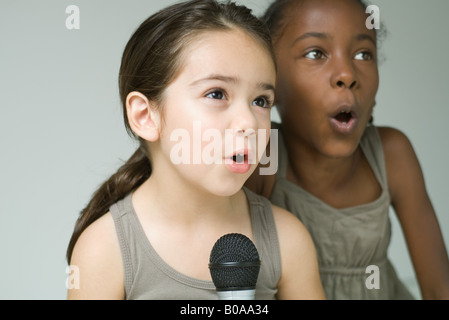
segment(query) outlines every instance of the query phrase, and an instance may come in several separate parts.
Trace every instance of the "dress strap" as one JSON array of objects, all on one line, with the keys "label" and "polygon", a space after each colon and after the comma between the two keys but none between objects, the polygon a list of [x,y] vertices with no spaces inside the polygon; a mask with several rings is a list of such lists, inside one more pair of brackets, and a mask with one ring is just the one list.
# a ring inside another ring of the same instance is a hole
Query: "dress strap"
[{"label": "dress strap", "polygon": [[384,190],[388,190],[388,181],[384,153],[382,143],[377,127],[370,125],[366,129],[363,137],[361,140],[360,145],[366,158],[370,165],[378,181]]},{"label": "dress strap", "polygon": [[252,228],[256,247],[258,250],[261,260],[268,262],[264,271],[263,277],[269,277],[273,284],[277,284],[281,276],[281,260],[279,242],[271,204],[268,199],[265,198],[254,193],[245,187],[243,189],[245,192],[250,205]]},{"label": "dress strap", "polygon": [[133,267],[131,250],[130,245],[128,239],[130,238],[128,233],[129,231],[129,226],[127,227],[128,222],[126,216],[129,211],[129,207],[132,206],[132,193],[121,200],[114,204],[110,208],[110,212],[112,216],[114,222],[119,243],[122,255],[122,259],[124,267],[124,276],[125,294],[129,293],[133,285],[134,273]]}]

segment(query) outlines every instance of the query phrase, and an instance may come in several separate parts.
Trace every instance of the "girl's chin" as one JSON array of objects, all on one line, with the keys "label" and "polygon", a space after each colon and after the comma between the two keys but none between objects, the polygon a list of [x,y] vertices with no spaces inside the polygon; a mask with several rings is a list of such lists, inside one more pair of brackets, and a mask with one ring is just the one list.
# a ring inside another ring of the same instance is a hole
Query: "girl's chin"
[{"label": "girl's chin", "polygon": [[242,176],[240,179],[233,179],[226,181],[226,179],[219,179],[215,180],[216,182],[212,185],[210,185],[210,187],[209,192],[217,196],[227,197],[232,196],[239,192],[243,187],[248,177],[247,175]]},{"label": "girl's chin", "polygon": [[326,148],[321,152],[329,158],[336,159],[342,159],[350,157],[355,153],[359,144],[360,143],[341,143],[331,146],[333,147]]}]

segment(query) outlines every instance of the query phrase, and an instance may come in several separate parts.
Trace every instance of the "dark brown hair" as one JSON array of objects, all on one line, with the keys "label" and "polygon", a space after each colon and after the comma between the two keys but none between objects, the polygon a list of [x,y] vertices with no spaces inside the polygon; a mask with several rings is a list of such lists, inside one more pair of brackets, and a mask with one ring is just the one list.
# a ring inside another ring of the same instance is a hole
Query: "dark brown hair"
[{"label": "dark brown hair", "polygon": [[[274,0],[271,4],[266,10],[262,19],[266,24],[270,31],[272,37],[274,41],[281,35],[285,27],[287,14],[291,10],[294,5],[298,5],[301,1],[295,0]],[[365,10],[369,4],[364,0],[353,0],[359,3]],[[378,34],[377,29],[375,31],[377,36]]]},{"label": "dark brown hair", "polygon": [[119,88],[123,109],[125,126],[129,134],[140,140],[140,146],[126,163],[121,166],[118,171],[99,187],[87,205],[81,212],[74,229],[67,251],[67,261],[70,262],[75,243],[83,231],[92,223],[109,211],[110,206],[123,198],[138,187],[151,176],[152,168],[147,150],[144,143],[133,133],[129,125],[126,110],[126,99],[128,94],[133,91],[138,91],[145,95],[149,100],[155,102],[159,105],[162,100],[164,91],[177,75],[182,64],[182,53],[185,48],[194,37],[205,31],[213,31],[239,29],[244,31],[269,51],[274,61],[274,57],[269,32],[264,23],[251,14],[251,10],[243,6],[239,6],[232,2],[223,3],[213,0],[192,0],[170,6],[156,13],[143,22],[131,37],[125,48],[122,58],[119,74]]}]

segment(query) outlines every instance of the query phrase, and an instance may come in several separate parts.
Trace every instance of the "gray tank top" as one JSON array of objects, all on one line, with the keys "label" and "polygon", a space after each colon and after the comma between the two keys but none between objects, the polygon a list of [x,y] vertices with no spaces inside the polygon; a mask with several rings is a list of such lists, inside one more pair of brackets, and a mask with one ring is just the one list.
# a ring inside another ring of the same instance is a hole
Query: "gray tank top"
[{"label": "gray tank top", "polygon": [[[310,232],[316,247],[319,263],[321,280],[328,299],[414,299],[398,278],[394,269],[387,256],[387,250],[390,242],[391,230],[389,216],[390,198],[382,144],[376,127],[368,126],[361,140],[361,148],[371,167],[382,189],[382,193],[378,199],[370,203],[343,209],[336,209],[328,205],[299,186],[287,180],[286,175],[288,156],[282,136],[279,130],[279,168],[271,198],[272,203],[286,209],[296,215],[303,223]],[[377,278],[375,273],[378,267]]]},{"label": "gray tank top", "polygon": [[[110,207],[110,211],[114,221],[123,259],[124,271],[125,298],[129,300],[145,299],[202,300],[210,299],[214,300],[218,299],[213,282],[191,278],[178,272],[164,262],[154,249],[145,234],[132,205],[132,194],[130,194]],[[250,214],[254,239],[261,261],[261,267],[256,288],[256,299],[276,299],[277,287],[281,274],[281,265],[279,244],[270,201],[253,193],[249,189],[244,188],[250,207]]]}]

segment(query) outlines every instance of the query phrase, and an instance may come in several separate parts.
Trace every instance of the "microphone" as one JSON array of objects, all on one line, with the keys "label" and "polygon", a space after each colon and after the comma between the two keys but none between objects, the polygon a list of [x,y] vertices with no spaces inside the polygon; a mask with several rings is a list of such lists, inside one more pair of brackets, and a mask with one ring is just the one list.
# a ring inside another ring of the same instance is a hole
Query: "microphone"
[{"label": "microphone", "polygon": [[254,300],[255,296],[255,290],[261,262],[260,261],[258,252],[252,241],[247,237],[241,234],[232,233],[225,235],[218,239],[211,250],[209,268],[213,282],[220,300]]}]

